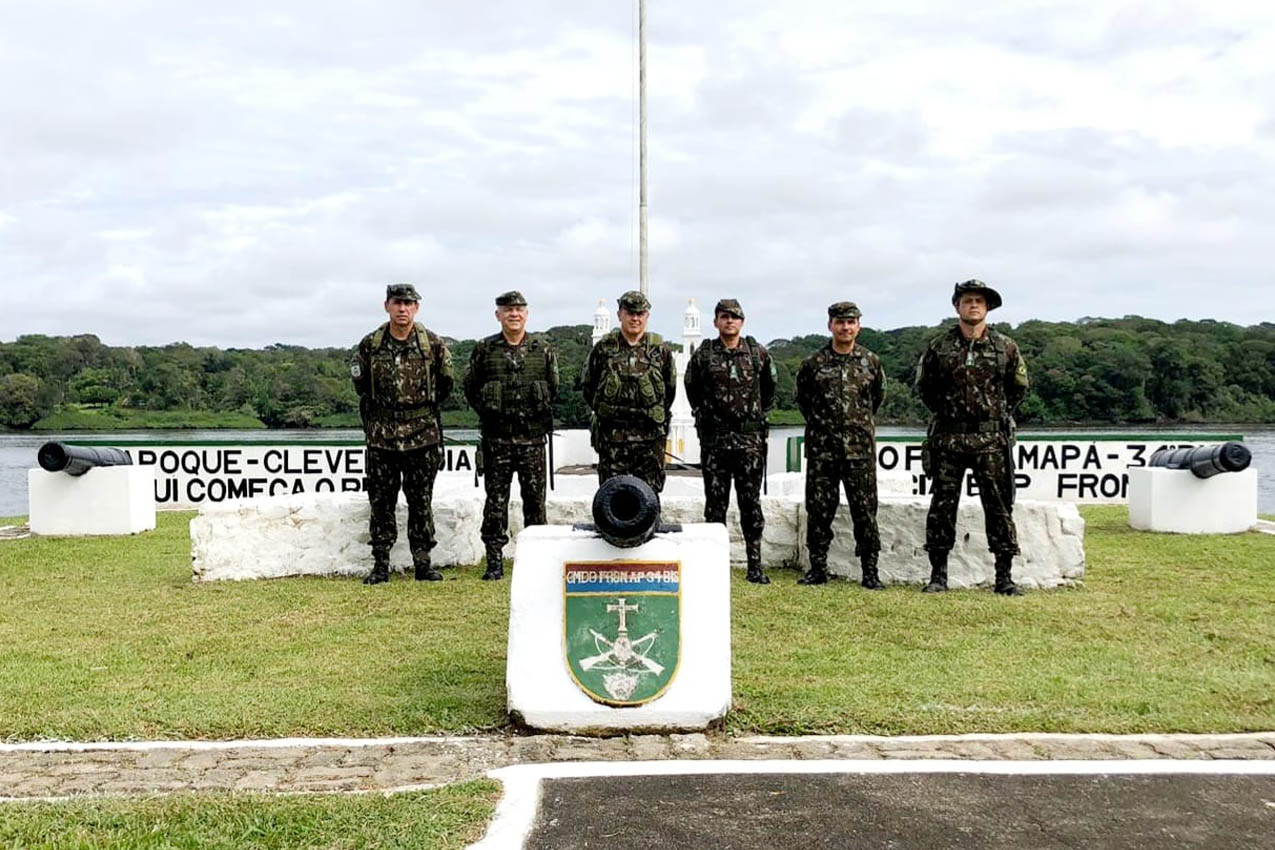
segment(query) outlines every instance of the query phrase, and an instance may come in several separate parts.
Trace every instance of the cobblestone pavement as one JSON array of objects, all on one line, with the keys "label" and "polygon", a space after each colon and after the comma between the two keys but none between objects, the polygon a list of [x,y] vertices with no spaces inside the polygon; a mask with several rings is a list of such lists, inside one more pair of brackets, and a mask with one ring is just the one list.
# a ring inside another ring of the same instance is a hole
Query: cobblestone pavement
[{"label": "cobblestone pavement", "polygon": [[402,790],[477,778],[495,768],[524,763],[576,761],[640,761],[682,759],[804,760],[809,759],[954,759],[973,760],[1256,759],[1275,760],[1275,732],[1231,735],[1085,735],[1035,734],[875,737],[871,736],[733,737],[718,734],[646,735],[600,739],[558,735],[361,739],[312,739],[224,742],[46,743],[0,745],[0,800],[71,797],[77,795],[219,790],[298,792],[348,792]]}]

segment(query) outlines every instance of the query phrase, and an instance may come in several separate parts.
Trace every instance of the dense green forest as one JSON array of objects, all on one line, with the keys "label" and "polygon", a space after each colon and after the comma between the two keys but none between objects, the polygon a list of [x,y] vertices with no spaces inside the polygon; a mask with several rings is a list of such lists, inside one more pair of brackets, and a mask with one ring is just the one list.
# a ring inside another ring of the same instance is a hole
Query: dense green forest
[{"label": "dense green forest", "polygon": [[[258,350],[198,347],[177,343],[161,347],[115,347],[103,345],[95,336],[55,337],[28,335],[0,345],[0,428],[211,427],[357,426],[357,400],[347,373],[351,349],[274,345]],[[1033,386],[1018,419],[1027,426],[1078,423],[1275,422],[1275,323],[1246,327],[1208,320],[1169,323],[1133,316],[1120,319],[1090,319],[1061,323],[1037,321],[995,326],[1016,339],[1028,360]],[[882,356],[888,383],[881,423],[921,423],[925,413],[912,388],[915,366],[925,342],[954,319],[939,326],[862,331],[859,342]],[[588,413],[576,385],[591,343],[589,325],[551,327],[545,334],[559,350],[564,390],[556,411],[558,422],[570,426],[586,424]],[[794,377],[801,360],[827,341],[825,334],[770,341],[779,374],[778,410],[793,410]],[[445,405],[445,418],[455,425],[475,422],[458,391]],[[463,370],[475,341],[448,340],[459,372]]]}]

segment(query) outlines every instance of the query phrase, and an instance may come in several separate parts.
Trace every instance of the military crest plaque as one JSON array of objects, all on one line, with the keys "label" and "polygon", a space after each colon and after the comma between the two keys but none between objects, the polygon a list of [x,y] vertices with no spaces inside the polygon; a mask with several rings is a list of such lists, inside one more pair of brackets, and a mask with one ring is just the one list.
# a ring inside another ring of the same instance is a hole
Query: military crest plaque
[{"label": "military crest plaque", "polygon": [[593,700],[611,706],[636,706],[655,700],[667,690],[676,675],[680,657],[681,562],[607,561],[603,562],[565,562],[563,570],[564,602],[564,650],[566,663],[573,681]]}]

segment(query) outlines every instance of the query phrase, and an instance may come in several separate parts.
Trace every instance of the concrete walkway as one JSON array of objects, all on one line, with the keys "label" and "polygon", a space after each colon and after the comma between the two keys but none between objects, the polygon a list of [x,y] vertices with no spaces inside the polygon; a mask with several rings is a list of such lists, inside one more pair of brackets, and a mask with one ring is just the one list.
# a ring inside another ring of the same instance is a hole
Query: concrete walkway
[{"label": "concrete walkway", "polygon": [[0,800],[71,797],[77,795],[222,790],[293,792],[380,792],[421,788],[481,777],[496,768],[534,763],[681,760],[827,760],[944,759],[996,761],[1193,759],[1275,760],[1275,732],[1229,735],[1087,735],[1031,734],[876,737],[872,736],[732,737],[721,735],[654,735],[598,739],[553,735],[354,739],[304,739],[218,742],[44,743],[0,744]]}]

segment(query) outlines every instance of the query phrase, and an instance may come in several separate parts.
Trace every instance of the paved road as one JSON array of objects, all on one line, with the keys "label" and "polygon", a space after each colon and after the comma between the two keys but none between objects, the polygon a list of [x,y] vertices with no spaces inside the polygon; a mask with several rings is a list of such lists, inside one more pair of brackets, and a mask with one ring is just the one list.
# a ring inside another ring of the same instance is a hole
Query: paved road
[{"label": "paved road", "polygon": [[546,780],[537,823],[525,845],[528,850],[655,850],[709,848],[720,850],[809,850],[850,848],[1023,850],[1170,848],[1269,848],[1275,840],[1275,775],[1015,775],[966,773],[876,774],[637,776]]}]

